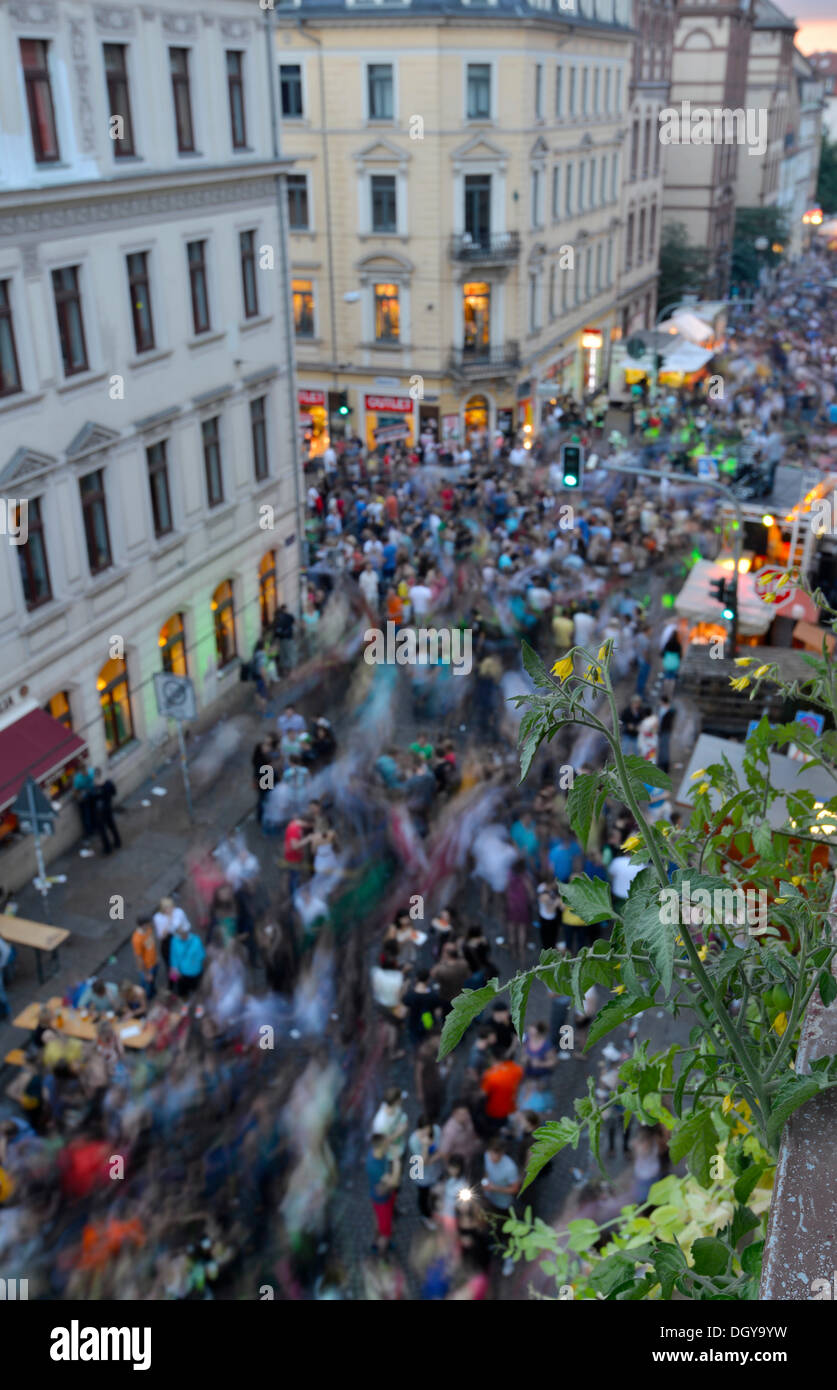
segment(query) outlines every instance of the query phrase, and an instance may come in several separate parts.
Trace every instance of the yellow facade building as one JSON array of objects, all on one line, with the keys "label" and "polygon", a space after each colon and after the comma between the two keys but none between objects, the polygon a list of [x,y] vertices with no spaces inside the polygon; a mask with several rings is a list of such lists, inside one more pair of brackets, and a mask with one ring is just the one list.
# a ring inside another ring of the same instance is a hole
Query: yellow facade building
[{"label": "yellow facade building", "polygon": [[[348,428],[370,447],[433,428],[439,438],[465,438],[471,430],[536,430],[554,395],[570,390],[578,399],[606,383],[611,344],[623,333],[628,144],[635,40],[629,0],[546,0],[534,5],[430,0],[357,4],[309,0],[296,7],[276,1],[275,20],[281,96],[283,155],[295,161],[289,180],[289,221],[301,431],[316,454]],[[653,247],[642,265],[646,322],[653,322]],[[636,257],[627,271],[636,285]]]}]

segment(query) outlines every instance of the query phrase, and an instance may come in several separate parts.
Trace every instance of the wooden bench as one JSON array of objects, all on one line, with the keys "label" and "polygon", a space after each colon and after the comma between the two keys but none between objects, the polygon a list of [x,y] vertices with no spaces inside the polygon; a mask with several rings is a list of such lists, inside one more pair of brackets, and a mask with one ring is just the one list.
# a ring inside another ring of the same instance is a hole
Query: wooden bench
[{"label": "wooden bench", "polygon": [[25,1055],[22,1049],[18,1048],[13,1048],[5,1055],[4,1060],[6,1064],[11,1066],[20,1067],[25,1064]]},{"label": "wooden bench", "polygon": [[[58,1034],[89,1042],[97,1040],[97,1024],[105,1019],[105,1014],[84,1016],[87,1011],[80,1012],[63,1004],[60,998],[54,997],[46,1002],[52,1016],[51,1026]],[[119,1020],[115,1019],[110,1020],[126,1047],[140,1050],[146,1048],[152,1041],[155,1035],[155,1028],[143,1019],[128,1019]],[[13,1019],[13,1026],[31,1032],[37,1027],[43,1002],[34,1001]],[[128,1037],[123,1036],[126,1029],[130,1030]],[[59,1016],[61,1020],[61,1027],[57,1021]]]},{"label": "wooden bench", "polygon": [[36,922],[7,914],[0,914],[0,935],[11,944],[30,947],[34,949],[39,982],[44,983],[44,974],[42,956],[46,954],[54,957],[54,968],[51,973],[57,973],[59,966],[58,948],[68,939],[70,932],[66,929]]}]

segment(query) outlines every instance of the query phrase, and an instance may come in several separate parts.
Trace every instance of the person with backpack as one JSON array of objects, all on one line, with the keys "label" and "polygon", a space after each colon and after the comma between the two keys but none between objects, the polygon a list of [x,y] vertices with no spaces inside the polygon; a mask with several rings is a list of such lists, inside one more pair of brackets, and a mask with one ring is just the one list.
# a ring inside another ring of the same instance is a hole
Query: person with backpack
[{"label": "person with backpack", "polygon": [[406,1022],[408,1034],[414,1046],[418,1047],[427,1034],[433,1030],[437,1016],[442,1009],[438,988],[431,980],[429,968],[417,970],[414,984],[403,996],[403,1003],[407,1010]]}]

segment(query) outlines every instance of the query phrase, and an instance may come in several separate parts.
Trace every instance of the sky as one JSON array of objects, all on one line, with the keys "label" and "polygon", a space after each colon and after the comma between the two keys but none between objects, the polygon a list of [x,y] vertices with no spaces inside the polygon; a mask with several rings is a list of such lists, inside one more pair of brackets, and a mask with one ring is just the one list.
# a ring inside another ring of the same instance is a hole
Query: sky
[{"label": "sky", "polygon": [[806,54],[816,51],[837,51],[837,20],[834,0],[790,0],[775,0],[781,10],[795,19],[799,27],[795,42],[800,51]]}]

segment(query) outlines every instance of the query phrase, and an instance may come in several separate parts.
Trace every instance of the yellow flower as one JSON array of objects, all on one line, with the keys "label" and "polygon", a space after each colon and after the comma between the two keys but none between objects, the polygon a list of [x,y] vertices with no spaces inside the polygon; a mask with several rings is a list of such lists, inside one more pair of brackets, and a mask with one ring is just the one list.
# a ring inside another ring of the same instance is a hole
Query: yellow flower
[{"label": "yellow flower", "polygon": [[765,664],[758,667],[753,674],[756,679],[763,676],[771,669],[769,664]]},{"label": "yellow flower", "polygon": [[605,642],[599,649],[597,656],[597,661],[602,662],[606,659],[607,653],[607,645]]},{"label": "yellow flower", "polygon": [[710,788],[710,782],[703,782],[698,788],[698,794],[705,794]]},{"label": "yellow flower", "polygon": [[791,877],[791,883],[796,886],[800,885],[803,881],[801,876],[796,875]]},{"label": "yellow flower", "polygon": [[568,655],[557,661],[552,668],[552,674],[558,677],[562,683],[572,674],[574,665],[572,656]]},{"label": "yellow flower", "polygon": [[614,994],[620,994],[625,992],[626,987],[623,983],[614,987]]},{"label": "yellow flower", "polygon": [[706,775],[706,770],[701,768],[697,770],[691,774],[690,780],[695,780]]},{"label": "yellow flower", "polygon": [[604,683],[599,667],[591,664],[586,668],[585,677],[595,683]]},{"label": "yellow flower", "polygon": [[751,683],[748,677],[744,676],[739,678],[730,678],[730,684],[734,690],[741,692],[746,689]]},{"label": "yellow flower", "polygon": [[741,667],[746,667],[752,664],[755,658],[742,657],[744,658],[735,658],[734,664]]},{"label": "yellow flower", "polygon": [[637,848],[641,845],[642,841],[641,837],[637,834],[632,834],[622,843],[621,847],[622,849],[631,851]]},{"label": "yellow flower", "polygon": [[782,904],[788,901],[786,897],[775,897],[774,902],[778,904]]},{"label": "yellow flower", "polygon": [[670,835],[671,831],[671,826],[665,825],[660,827],[661,832],[662,836],[666,838]]},{"label": "yellow flower", "polygon": [[675,939],[675,945],[683,945],[683,941],[682,936],[678,935]]},{"label": "yellow flower", "polygon": [[708,950],[708,946],[704,945],[699,948],[698,953],[699,960],[702,962],[706,960],[709,952]]},{"label": "yellow flower", "polygon": [[772,1027],[774,1031],[776,1031],[779,1036],[783,1035],[787,1028],[788,1022],[787,1014],[783,1012],[777,1015],[773,1022]]}]

